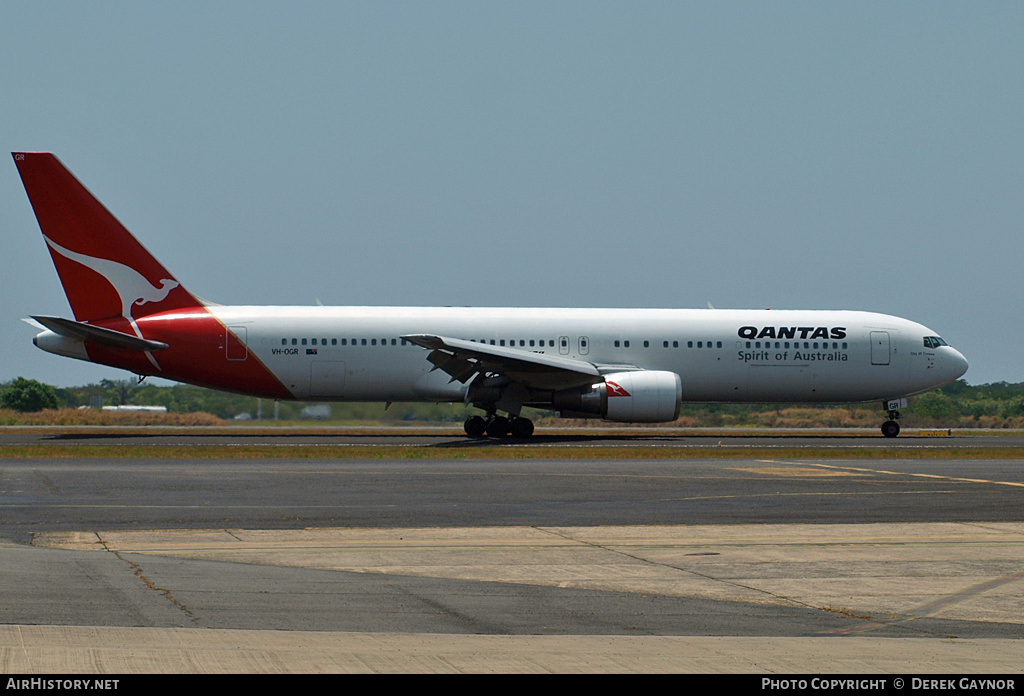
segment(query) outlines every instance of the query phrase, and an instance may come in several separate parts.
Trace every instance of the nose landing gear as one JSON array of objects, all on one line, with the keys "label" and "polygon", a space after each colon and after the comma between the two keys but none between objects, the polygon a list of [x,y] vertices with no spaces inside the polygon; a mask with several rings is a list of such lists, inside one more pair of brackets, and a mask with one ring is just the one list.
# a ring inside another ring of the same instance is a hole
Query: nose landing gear
[{"label": "nose landing gear", "polygon": [[[881,431],[884,436],[888,438],[894,438],[898,436],[900,432],[900,425],[890,413],[891,419],[883,423],[881,427]],[[899,417],[898,413],[895,418]]]},{"label": "nose landing gear", "polygon": [[888,414],[888,420],[882,424],[881,429],[882,434],[888,438],[894,438],[898,436],[900,432],[900,427],[898,420],[902,417],[898,409],[906,406],[908,401],[904,398],[892,399],[882,402]]}]

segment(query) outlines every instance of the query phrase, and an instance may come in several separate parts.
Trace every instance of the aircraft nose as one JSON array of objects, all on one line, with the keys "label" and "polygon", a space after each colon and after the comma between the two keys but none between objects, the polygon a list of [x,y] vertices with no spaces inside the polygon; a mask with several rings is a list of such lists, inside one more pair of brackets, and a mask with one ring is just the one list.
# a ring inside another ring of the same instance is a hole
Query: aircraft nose
[{"label": "aircraft nose", "polygon": [[968,363],[965,357],[957,350],[950,348],[950,353],[948,361],[953,375],[952,379],[957,379],[967,372],[968,368]]}]

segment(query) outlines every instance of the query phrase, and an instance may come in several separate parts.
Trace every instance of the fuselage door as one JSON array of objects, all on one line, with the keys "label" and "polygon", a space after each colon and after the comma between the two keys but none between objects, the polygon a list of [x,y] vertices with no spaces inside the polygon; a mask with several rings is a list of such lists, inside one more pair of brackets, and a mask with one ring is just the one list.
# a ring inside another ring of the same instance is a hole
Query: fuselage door
[{"label": "fuselage door", "polygon": [[310,388],[309,392],[311,397],[329,397],[340,398],[344,395],[346,376],[346,363],[342,361],[324,360],[315,360],[310,363]]},{"label": "fuselage door", "polygon": [[559,338],[559,353],[566,356],[569,352],[569,339],[566,335]]},{"label": "fuselage door", "polygon": [[580,355],[587,355],[589,352],[589,338],[585,336],[581,336],[578,340],[579,352]]},{"label": "fuselage door", "polygon": [[890,337],[888,332],[884,331],[874,331],[870,333],[871,347],[871,363],[874,365],[890,365]]},{"label": "fuselage door", "polygon": [[225,353],[227,361],[243,361],[247,359],[247,327],[243,326],[225,327]]}]

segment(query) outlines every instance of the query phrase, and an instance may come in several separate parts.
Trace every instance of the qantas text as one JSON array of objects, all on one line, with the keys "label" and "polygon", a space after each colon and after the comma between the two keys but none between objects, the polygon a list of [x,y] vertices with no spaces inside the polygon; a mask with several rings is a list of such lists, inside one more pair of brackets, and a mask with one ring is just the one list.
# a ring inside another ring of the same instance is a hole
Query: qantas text
[{"label": "qantas text", "polygon": [[780,327],[768,326],[759,328],[754,326],[743,326],[738,329],[739,337],[747,339],[758,339],[765,338],[813,340],[818,339],[842,339],[846,337],[846,327]]}]

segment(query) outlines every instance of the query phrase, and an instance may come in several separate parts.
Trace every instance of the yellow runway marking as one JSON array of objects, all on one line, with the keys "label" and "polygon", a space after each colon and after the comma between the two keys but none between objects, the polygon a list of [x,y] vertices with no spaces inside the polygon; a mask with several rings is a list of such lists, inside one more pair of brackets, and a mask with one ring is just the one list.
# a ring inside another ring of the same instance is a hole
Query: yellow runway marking
[{"label": "yellow runway marking", "polygon": [[933,474],[891,471],[880,469],[872,469],[847,466],[839,466],[809,462],[806,462],[808,466],[848,471],[891,475],[900,476],[910,476],[922,478],[930,478],[942,480],[1007,486],[1024,488],[1024,483],[1018,482],[1011,482],[939,475]]},{"label": "yellow runway marking", "polygon": [[[763,463],[777,465],[772,467],[735,467],[730,470],[752,473],[760,473],[784,476],[867,476],[873,474],[881,474],[897,476],[908,476],[960,482],[999,485],[1024,488],[1024,483],[949,476],[924,473],[904,472],[848,466],[833,465],[815,462],[804,462],[794,463],[775,460],[757,460]],[[833,473],[828,474],[818,473],[810,473],[820,469],[826,469]]]},{"label": "yellow runway marking", "polygon": [[826,477],[849,476],[864,476],[867,474],[845,471],[823,471],[819,468],[804,466],[775,466],[773,467],[731,467],[730,470],[751,473],[795,477]]}]

